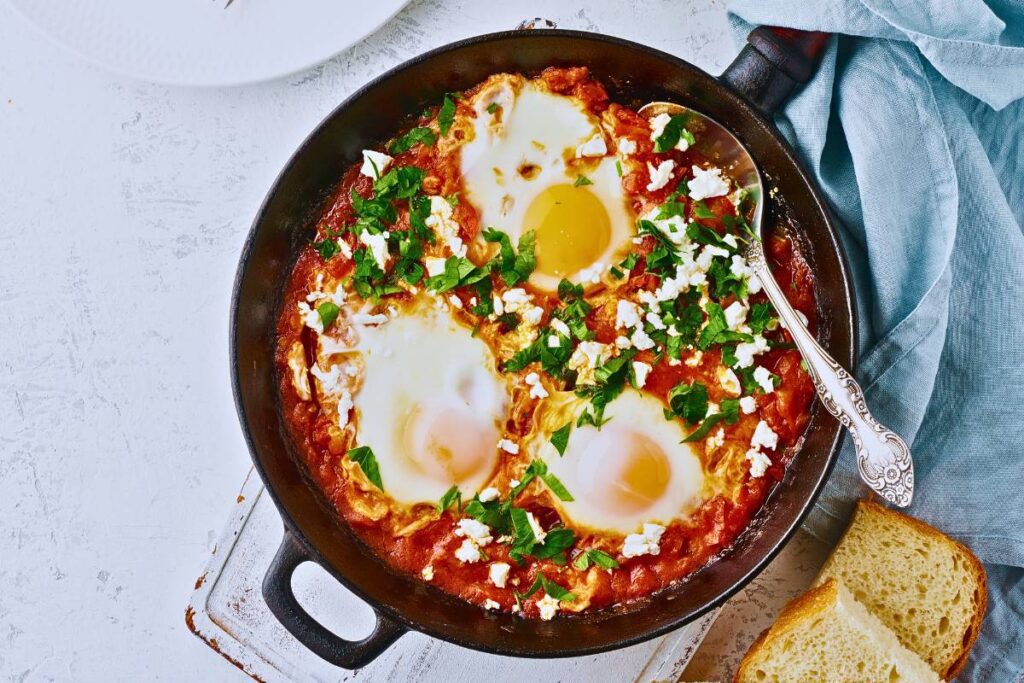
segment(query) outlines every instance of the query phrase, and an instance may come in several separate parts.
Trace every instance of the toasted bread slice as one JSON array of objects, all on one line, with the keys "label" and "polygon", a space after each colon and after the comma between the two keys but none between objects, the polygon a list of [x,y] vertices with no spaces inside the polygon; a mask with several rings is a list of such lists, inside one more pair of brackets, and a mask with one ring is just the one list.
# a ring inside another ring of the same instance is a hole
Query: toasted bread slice
[{"label": "toasted bread slice", "polygon": [[872,615],[838,581],[829,580],[789,603],[772,626],[762,634],[744,657],[734,678],[734,683],[938,683],[939,678],[921,658],[901,645],[894,634]]},{"label": "toasted bread slice", "polygon": [[854,597],[893,631],[904,646],[918,654],[943,679],[952,680],[961,670],[978,635],[987,605],[986,574],[980,562],[967,548],[920,521],[867,500],[858,503],[850,525],[837,547],[822,569],[816,584],[836,577],[850,590]]}]

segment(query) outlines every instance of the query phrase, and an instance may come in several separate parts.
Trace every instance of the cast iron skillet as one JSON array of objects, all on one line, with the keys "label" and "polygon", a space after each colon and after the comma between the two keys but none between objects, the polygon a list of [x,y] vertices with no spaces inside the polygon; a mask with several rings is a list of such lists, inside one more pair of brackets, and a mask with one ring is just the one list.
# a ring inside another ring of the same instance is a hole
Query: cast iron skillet
[{"label": "cast iron skillet", "polygon": [[[468,647],[496,654],[535,657],[579,656],[624,647],[658,636],[695,619],[724,602],[756,575],[787,541],[814,502],[836,459],[841,433],[836,421],[823,410],[816,410],[799,453],[751,525],[724,555],[680,584],[643,601],[589,615],[560,617],[548,623],[491,613],[442,593],[417,579],[393,572],[350,532],[306,479],[282,422],[274,367],[275,323],[286,278],[300,249],[308,242],[323,202],[344,169],[359,159],[361,150],[387,139],[407,116],[448,92],[467,88],[496,72],[534,72],[551,65],[586,65],[608,87],[613,101],[636,105],[653,100],[675,101],[700,110],[726,125],[746,144],[762,168],[767,184],[779,188],[767,222],[784,217],[816,276],[822,340],[831,355],[851,368],[855,358],[854,313],[848,275],[835,228],[821,195],[769,118],[795,87],[809,78],[828,36],[762,28],[753,32],[746,47],[719,80],[675,57],[632,42],[589,33],[558,30],[505,32],[469,39],[431,51],[382,75],[342,103],[305,141],[281,173],[260,210],[243,250],[234,290],[231,344],[235,400],[252,458],[282,516],[285,529],[283,542],[264,580],[263,595],[272,612],[295,637],[322,658],[344,668],[357,668],[369,663],[409,629]],[[343,640],[319,624],[298,605],[290,585],[294,569],[305,561],[317,562],[374,609],[378,620],[372,633],[360,641]]]}]

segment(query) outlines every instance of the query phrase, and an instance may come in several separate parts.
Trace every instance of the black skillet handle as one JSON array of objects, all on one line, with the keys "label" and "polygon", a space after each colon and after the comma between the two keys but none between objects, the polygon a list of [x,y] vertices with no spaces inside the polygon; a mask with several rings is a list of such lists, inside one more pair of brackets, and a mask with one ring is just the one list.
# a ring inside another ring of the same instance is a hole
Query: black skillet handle
[{"label": "black skillet handle", "polygon": [[347,669],[358,669],[370,663],[406,632],[405,628],[378,613],[376,627],[366,638],[358,641],[346,640],[336,635],[320,624],[304,610],[296,599],[291,583],[293,574],[297,567],[307,561],[314,561],[307,551],[287,528],[280,547],[271,563],[263,582],[262,591],[265,602],[279,622],[304,646],[331,664]]},{"label": "black skillet handle", "polygon": [[769,118],[799,86],[807,82],[815,72],[829,40],[832,34],[819,32],[810,32],[787,28],[761,26],[753,30],[748,37],[748,43],[721,75],[721,79],[748,100]]}]

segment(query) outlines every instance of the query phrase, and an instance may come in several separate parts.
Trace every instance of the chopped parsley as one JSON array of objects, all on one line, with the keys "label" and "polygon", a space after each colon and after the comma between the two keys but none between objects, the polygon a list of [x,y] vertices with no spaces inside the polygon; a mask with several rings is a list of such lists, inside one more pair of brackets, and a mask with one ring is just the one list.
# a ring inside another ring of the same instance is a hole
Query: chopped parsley
[{"label": "chopped parsley", "polygon": [[548,578],[539,572],[531,586],[522,594],[516,593],[517,601],[524,600],[531,596],[542,588],[546,594],[560,601],[571,601],[575,600],[575,596],[566,589]]},{"label": "chopped parsley", "polygon": [[443,102],[438,115],[438,123],[441,136],[446,136],[454,121],[456,109],[456,106],[454,101],[455,95],[450,93],[445,95]]},{"label": "chopped parsley", "polygon": [[720,411],[706,417],[697,429],[686,437],[682,442],[687,443],[698,441],[706,437],[715,426],[724,421],[728,424],[733,424],[737,422],[739,418],[739,399],[726,399],[721,402]]},{"label": "chopped parsley", "polygon": [[425,146],[430,147],[434,145],[436,141],[436,135],[430,128],[424,127],[417,127],[412,129],[402,136],[393,141],[388,148],[389,152],[393,154],[400,154],[407,151],[417,144],[421,144]]},{"label": "chopped parsley", "polygon": [[510,287],[527,280],[536,266],[535,244],[536,236],[535,231],[528,231],[523,233],[518,242],[518,251],[512,247],[510,236],[502,231],[489,227],[482,232],[486,241],[500,244],[499,252],[494,261],[496,267],[502,279]]},{"label": "chopped parsley", "polygon": [[708,392],[706,387],[697,381],[690,384],[680,384],[673,388],[668,395],[670,409],[665,411],[667,419],[678,417],[691,424],[695,424],[699,422],[706,416],[708,408]]},{"label": "chopped parsley", "polygon": [[318,306],[316,310],[320,318],[323,328],[326,329],[336,320],[340,312],[340,310],[338,306],[332,302],[324,302]]},{"label": "chopped parsley", "polygon": [[446,259],[444,271],[427,279],[426,284],[427,288],[434,292],[441,293],[460,287],[474,284],[488,277],[488,270],[478,267],[471,261],[465,257],[451,256]]},{"label": "chopped parsley", "polygon": [[583,175],[579,175],[573,185],[575,187],[579,187],[583,186],[592,185],[593,183],[589,178]]},{"label": "chopped parsley", "polygon": [[666,125],[661,135],[655,140],[654,151],[659,153],[668,151],[676,147],[680,139],[684,139],[691,145],[695,143],[694,136],[684,127],[689,117],[687,114],[680,114],[671,117],[670,121]]},{"label": "chopped parsley", "polygon": [[383,491],[383,487],[381,477],[377,460],[371,448],[366,446],[351,448],[347,453],[347,457],[358,464],[369,481],[374,484],[377,488]]},{"label": "chopped parsley", "polygon": [[563,456],[565,451],[572,427],[572,422],[568,422],[563,426],[552,433],[550,440],[551,443],[558,452],[560,456]]},{"label": "chopped parsley", "polygon": [[754,334],[760,334],[769,329],[773,329],[777,325],[777,321],[773,315],[773,309],[770,303],[765,302],[763,303],[755,303],[750,308],[747,323]]},{"label": "chopped parsley", "polygon": [[461,493],[457,485],[453,485],[441,498],[436,507],[438,514],[442,513],[454,504],[457,513],[462,511],[462,498]]},{"label": "chopped parsley", "polygon": [[723,310],[720,304],[710,301],[705,308],[708,315],[708,321],[701,333],[696,346],[703,351],[714,345],[729,342],[753,342],[753,337],[748,334],[729,330]]},{"label": "chopped parsley", "polygon": [[326,261],[335,255],[340,251],[340,247],[336,239],[329,238],[318,242],[314,242],[313,247],[319,254],[322,260]]},{"label": "chopped parsley", "polygon": [[585,570],[592,564],[607,569],[611,569],[618,568],[620,565],[612,556],[598,549],[590,549],[580,553],[573,561],[573,566],[580,570]]},{"label": "chopped parsley", "polygon": [[496,102],[491,102],[486,108],[486,112],[492,115],[496,113],[501,106]]}]

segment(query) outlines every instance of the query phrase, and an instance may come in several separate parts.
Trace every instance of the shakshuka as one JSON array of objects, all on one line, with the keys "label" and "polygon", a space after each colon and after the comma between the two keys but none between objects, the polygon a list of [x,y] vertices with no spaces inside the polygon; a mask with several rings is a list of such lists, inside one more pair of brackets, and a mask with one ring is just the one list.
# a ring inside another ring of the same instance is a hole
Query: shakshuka
[{"label": "shakshuka", "polygon": [[[500,73],[466,91],[446,95],[393,138],[344,171],[290,277],[279,316],[277,358],[285,420],[314,481],[351,529],[391,566],[483,608],[543,619],[637,600],[678,581],[708,563],[743,531],[785,469],[809,419],[814,386],[741,250],[753,236],[745,217],[746,190],[693,148],[702,131],[684,115],[645,117],[615,102],[585,68],[551,68],[533,76]],[[810,270],[782,230],[763,238],[774,274],[813,330],[816,310]]]}]

